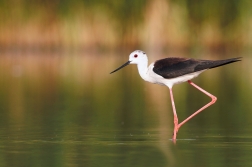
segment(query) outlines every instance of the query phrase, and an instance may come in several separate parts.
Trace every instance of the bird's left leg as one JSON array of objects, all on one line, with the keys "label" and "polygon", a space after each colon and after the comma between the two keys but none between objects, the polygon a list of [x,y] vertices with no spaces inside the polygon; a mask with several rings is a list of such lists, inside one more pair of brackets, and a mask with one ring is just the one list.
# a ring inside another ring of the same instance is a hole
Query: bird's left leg
[{"label": "bird's left leg", "polygon": [[172,88],[169,88],[170,92],[171,101],[173,110],[174,118],[174,126],[173,141],[177,140],[176,139],[176,135],[178,131],[179,127],[178,126],[178,119],[176,111],[175,104],[173,96]]},{"label": "bird's left leg", "polygon": [[182,122],[178,125],[178,129],[179,128],[189,120],[196,115],[202,111],[216,102],[217,98],[213,95],[209,93],[192,82],[193,81],[188,80],[188,83],[195,87],[195,88],[199,90],[208,96],[212,99],[209,103],[204,106],[197,111],[187,118]]}]

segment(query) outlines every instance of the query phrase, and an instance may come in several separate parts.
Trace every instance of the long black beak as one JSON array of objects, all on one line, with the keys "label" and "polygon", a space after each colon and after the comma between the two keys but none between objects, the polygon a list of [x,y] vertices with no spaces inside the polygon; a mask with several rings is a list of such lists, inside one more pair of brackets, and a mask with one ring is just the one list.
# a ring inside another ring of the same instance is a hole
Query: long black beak
[{"label": "long black beak", "polygon": [[117,71],[126,66],[130,64],[131,61],[129,61],[127,62],[115,70],[110,73],[111,74]]}]

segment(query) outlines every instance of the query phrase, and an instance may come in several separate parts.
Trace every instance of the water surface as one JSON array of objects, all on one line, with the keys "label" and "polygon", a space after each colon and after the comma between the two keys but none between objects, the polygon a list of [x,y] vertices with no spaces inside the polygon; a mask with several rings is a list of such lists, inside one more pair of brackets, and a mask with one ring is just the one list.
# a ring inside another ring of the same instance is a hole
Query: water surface
[{"label": "water surface", "polygon": [[[251,66],[251,59],[245,56],[246,61],[241,62],[208,71],[192,81],[216,96],[219,100],[213,105],[182,126],[178,134],[176,143],[172,142],[173,124],[173,117],[168,88],[147,83],[140,78],[135,66],[130,66],[110,76],[109,72],[128,60],[126,56],[119,59],[112,55],[90,55],[61,56],[56,55],[45,56],[23,55],[18,56],[2,55],[0,63],[0,145],[0,166],[85,166],[89,167],[108,166],[136,166],[140,167],[157,166],[204,166],[208,167],[229,166],[251,166],[252,140],[251,120],[252,116],[251,97],[252,92],[250,87],[252,83]],[[184,83],[173,88],[179,122],[210,101],[210,99],[188,84]]]}]

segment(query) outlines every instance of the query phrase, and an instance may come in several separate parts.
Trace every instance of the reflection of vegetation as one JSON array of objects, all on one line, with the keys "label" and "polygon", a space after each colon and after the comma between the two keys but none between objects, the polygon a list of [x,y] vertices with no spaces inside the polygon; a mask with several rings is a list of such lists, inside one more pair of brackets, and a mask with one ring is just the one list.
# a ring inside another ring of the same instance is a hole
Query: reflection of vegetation
[{"label": "reflection of vegetation", "polygon": [[[172,1],[162,0],[158,1],[140,0],[137,1],[133,0],[112,0],[108,1],[98,0],[79,0],[71,1],[65,0],[45,1],[41,0],[29,1],[25,0],[15,1],[0,0],[0,18],[2,21],[0,27],[1,31],[0,38],[1,45],[8,46],[15,44],[24,46],[27,45],[40,45],[58,47],[64,47],[68,46],[73,47],[86,46],[87,48],[94,47],[103,47],[108,48],[121,46],[121,44],[132,45],[139,45],[141,41],[146,41],[150,36],[149,32],[159,31],[158,27],[164,27],[160,33],[163,39],[174,38],[170,41],[159,39],[163,42],[162,46],[168,46],[174,41],[179,41],[178,45],[183,48],[185,44],[189,47],[193,41],[198,40],[200,45],[207,45],[205,46],[224,44],[239,46],[251,44],[252,38],[246,27],[251,27],[250,22],[252,15],[250,1],[244,0],[237,1],[233,0],[225,0],[221,1],[217,0],[210,1],[206,0],[184,0]],[[162,2],[161,6],[168,6],[165,8],[155,7],[155,3]],[[158,38],[156,40],[152,43],[158,43]],[[153,17],[151,22],[149,16]],[[165,19],[158,18],[163,16]],[[141,34],[145,31],[145,35]]]},{"label": "reflection of vegetation", "polygon": [[[194,141],[179,141],[175,148],[171,147],[172,142],[168,140],[172,136],[173,116],[167,88],[148,83],[144,84],[133,65],[116,74],[110,76],[109,72],[120,63],[115,63],[114,56],[108,55],[102,56],[86,54],[81,56],[33,55],[1,55],[0,60],[0,111],[1,159],[0,164],[9,163],[18,165],[23,164],[43,164],[47,166],[57,162],[62,166],[62,164],[80,163],[85,164],[97,164],[102,167],[106,163],[120,166],[122,161],[128,166],[135,164],[139,166],[165,166],[174,157],[175,161],[183,166],[190,164],[200,164],[198,166],[211,163],[224,164],[219,166],[227,166],[225,159],[230,159],[229,148],[217,145],[226,144],[232,139],[223,139],[226,137],[237,138],[250,140],[252,135],[245,130],[251,122],[251,91],[250,86],[252,75],[248,75],[250,60],[221,68],[206,72],[196,79],[196,83],[217,96],[219,100],[216,104],[200,114],[182,128],[179,134],[179,139],[198,139]],[[181,85],[175,85],[174,90],[179,120],[182,120],[210,100],[209,98],[185,83]],[[231,156],[242,155],[243,159],[247,152],[244,145],[233,147],[232,143],[228,144],[232,149],[237,148],[236,154]],[[198,155],[202,161],[190,156],[183,156],[189,153],[193,155]],[[205,152],[206,147],[213,151],[203,155],[198,150]],[[244,166],[251,161],[241,161]],[[26,154],[31,152],[33,160]],[[216,161],[216,157],[224,161],[222,162]],[[23,157],[18,161],[12,161],[18,158]],[[5,158],[14,154],[13,158]],[[211,149],[216,145],[218,149]],[[185,157],[185,161],[178,161]],[[225,141],[220,143],[219,138]],[[214,140],[207,142],[203,140]],[[218,155],[221,151],[222,156]]]},{"label": "reflection of vegetation", "polygon": [[[78,121],[75,123],[87,126],[98,126],[110,128],[114,128],[118,126],[131,128],[136,126],[143,127],[149,126],[153,127],[157,126],[155,122],[158,118],[157,113],[149,110],[159,110],[167,114],[171,108],[169,101],[169,94],[166,87],[156,85],[154,89],[148,88],[145,92],[144,83],[135,70],[133,76],[129,75],[130,68],[136,70],[133,66],[118,74],[113,76],[109,75],[114,60],[105,58],[93,56],[63,57],[55,57],[29,56],[8,58],[7,56],[2,57],[0,63],[1,70],[0,74],[1,78],[0,86],[1,92],[0,101],[2,109],[13,117],[11,121],[21,122],[30,118],[40,115],[42,115],[35,120],[48,121],[42,117],[46,117],[62,121],[66,119],[70,121]],[[245,101],[239,92],[237,87],[241,86],[238,81],[234,80],[231,76],[235,77],[239,72],[231,67],[225,67],[231,72],[226,74],[218,75],[218,71],[202,75],[200,78],[204,78],[205,84],[210,88],[204,87],[204,83],[197,82],[208,91],[211,88],[217,92],[211,92],[218,97],[225,96],[230,93],[229,101],[233,100],[233,104],[228,104],[230,109],[237,104]],[[183,119],[202,105],[209,101],[209,98],[196,91],[192,87],[187,86],[182,89],[176,86],[174,91],[175,97],[178,101],[177,109],[181,119]],[[204,112],[214,116],[220,114],[224,117],[226,114],[220,111],[218,112]],[[223,77],[227,80],[233,80],[229,87],[225,86],[226,82],[222,82]],[[149,125],[148,121],[143,121],[143,117],[152,120],[153,124]],[[237,117],[235,113],[229,113],[229,116]],[[161,89],[158,94],[156,86]],[[221,104],[225,106],[224,97]],[[220,72],[226,71],[223,67]],[[241,107],[245,107],[239,105],[234,108]],[[209,119],[210,123],[215,120]],[[196,97],[191,98],[195,93]],[[211,108],[216,108],[216,104]],[[246,98],[248,103],[250,99]],[[237,63],[236,68],[240,65]],[[223,94],[220,92],[228,92]],[[192,99],[195,99],[192,104]]]}]

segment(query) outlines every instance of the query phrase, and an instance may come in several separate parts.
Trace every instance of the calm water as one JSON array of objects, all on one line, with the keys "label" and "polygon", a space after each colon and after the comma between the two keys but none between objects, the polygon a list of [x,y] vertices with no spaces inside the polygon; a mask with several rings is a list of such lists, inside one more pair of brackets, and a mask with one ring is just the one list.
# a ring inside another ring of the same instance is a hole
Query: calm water
[{"label": "calm water", "polygon": [[[5,55],[0,58],[0,106],[0,166],[85,166],[89,167],[108,166],[136,166],[140,167],[179,166],[193,167],[198,166],[252,166],[252,125],[251,88],[252,81],[251,58],[244,56],[246,60],[238,63],[206,72],[193,81],[218,97],[218,102],[188,122],[180,129],[176,145],[171,140],[173,129],[173,120],[168,88],[143,82],[139,77],[135,66],[130,66],[112,75],[108,73],[127,61],[127,56],[117,59],[110,55],[102,57],[98,56],[41,56],[26,55],[16,56]],[[180,122],[210,100],[188,84],[184,83],[173,88],[177,110]]]},{"label": "calm water", "polygon": [[[53,129],[45,131],[42,127],[10,127],[14,132],[1,135],[1,166],[251,166],[252,142],[251,130],[240,130],[237,135],[229,136],[224,135],[220,130],[204,131],[197,127],[189,132],[193,133],[186,138],[178,139],[175,145],[166,135],[167,132],[157,129],[145,129],[117,131],[104,128],[102,129],[90,129],[75,127],[79,133],[65,130]],[[1,129],[2,132],[7,129]],[[69,125],[70,127],[76,125]]]}]

